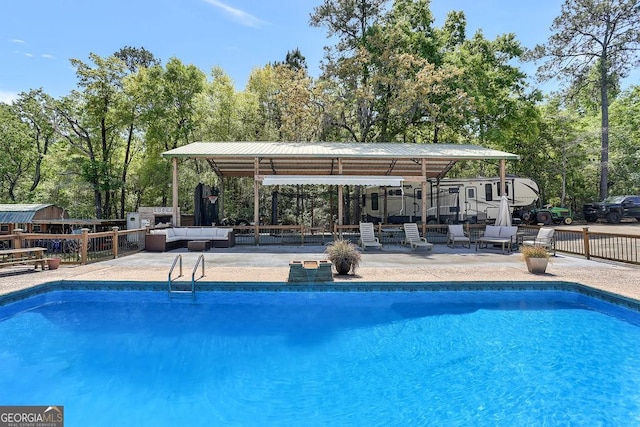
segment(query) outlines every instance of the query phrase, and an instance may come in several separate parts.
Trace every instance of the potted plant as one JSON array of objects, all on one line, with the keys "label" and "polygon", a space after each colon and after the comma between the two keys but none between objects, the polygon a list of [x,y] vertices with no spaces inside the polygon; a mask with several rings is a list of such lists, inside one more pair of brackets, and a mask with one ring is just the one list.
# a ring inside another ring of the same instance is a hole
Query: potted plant
[{"label": "potted plant", "polygon": [[521,252],[522,256],[526,263],[529,272],[535,274],[544,274],[546,270],[548,264],[549,258],[549,254],[546,247],[542,246],[526,245],[521,246]]},{"label": "potted plant", "polygon": [[349,241],[344,239],[337,239],[328,245],[325,251],[328,260],[335,266],[336,270],[339,275],[345,275],[352,271],[355,273],[355,271],[358,266],[361,259],[361,254],[359,249],[356,245]]},{"label": "potted plant", "polygon": [[61,261],[61,258],[53,257],[55,258],[49,258],[47,259],[47,263],[49,270],[51,270],[58,269]]}]

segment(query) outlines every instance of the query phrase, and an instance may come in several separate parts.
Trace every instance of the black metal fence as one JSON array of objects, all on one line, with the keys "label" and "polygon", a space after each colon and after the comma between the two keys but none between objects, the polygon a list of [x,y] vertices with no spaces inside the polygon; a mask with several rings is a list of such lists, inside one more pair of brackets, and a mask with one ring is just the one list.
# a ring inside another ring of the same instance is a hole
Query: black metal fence
[{"label": "black metal fence", "polygon": [[[640,236],[589,231],[587,226],[580,230],[570,230],[556,229],[554,235],[555,251],[582,256],[588,259],[596,258],[634,264],[640,264]],[[302,226],[254,226],[234,227],[236,235],[236,244],[260,245],[279,244],[326,244],[339,236],[352,242],[357,243],[359,236],[359,225],[335,225],[333,230],[309,229]],[[392,244],[401,244],[404,239],[402,224],[376,224],[376,236],[383,245]],[[440,225],[423,225],[421,234],[430,242],[436,244],[446,244],[448,227],[445,223]],[[536,226],[523,225],[518,227],[518,241],[533,240],[536,236],[540,227]],[[465,229],[473,243],[483,231],[486,225],[474,224],[466,224]]]}]

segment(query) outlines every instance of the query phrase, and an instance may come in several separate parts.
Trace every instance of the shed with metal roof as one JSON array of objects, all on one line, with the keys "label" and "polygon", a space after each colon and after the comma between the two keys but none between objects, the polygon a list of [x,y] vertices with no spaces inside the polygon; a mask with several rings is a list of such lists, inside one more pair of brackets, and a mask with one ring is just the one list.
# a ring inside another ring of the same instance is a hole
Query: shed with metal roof
[{"label": "shed with metal roof", "polygon": [[63,208],[50,204],[0,204],[0,229],[4,232],[12,233],[13,229],[23,227],[30,233],[34,223],[38,221],[54,220],[58,220],[69,216]]}]

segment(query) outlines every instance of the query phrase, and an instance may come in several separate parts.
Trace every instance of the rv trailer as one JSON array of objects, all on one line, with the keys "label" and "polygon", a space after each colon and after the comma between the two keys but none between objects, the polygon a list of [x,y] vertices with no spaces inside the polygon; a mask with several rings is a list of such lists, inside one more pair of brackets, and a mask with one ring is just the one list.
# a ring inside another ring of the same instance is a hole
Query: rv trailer
[{"label": "rv trailer", "polygon": [[[499,177],[488,178],[452,179],[428,180],[426,199],[427,212],[426,219],[428,224],[465,222],[478,223],[496,220],[501,196]],[[419,222],[422,217],[422,185],[418,182],[405,182],[402,187],[368,187],[362,198],[362,209],[364,220],[370,222],[394,223]],[[506,177],[505,190],[514,219],[520,218],[539,198],[539,187],[532,179],[516,177]]]}]

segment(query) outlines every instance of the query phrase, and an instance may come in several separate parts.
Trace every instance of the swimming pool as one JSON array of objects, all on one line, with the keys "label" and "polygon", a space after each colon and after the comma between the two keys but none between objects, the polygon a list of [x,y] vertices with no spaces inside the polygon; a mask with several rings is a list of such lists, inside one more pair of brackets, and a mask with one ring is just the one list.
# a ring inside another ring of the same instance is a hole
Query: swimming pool
[{"label": "swimming pool", "polygon": [[367,292],[202,292],[196,300],[170,300],[164,292],[53,291],[0,307],[0,405],[64,405],[67,425],[496,425],[552,425],[637,424],[640,420],[640,313],[574,292],[551,291]]}]

